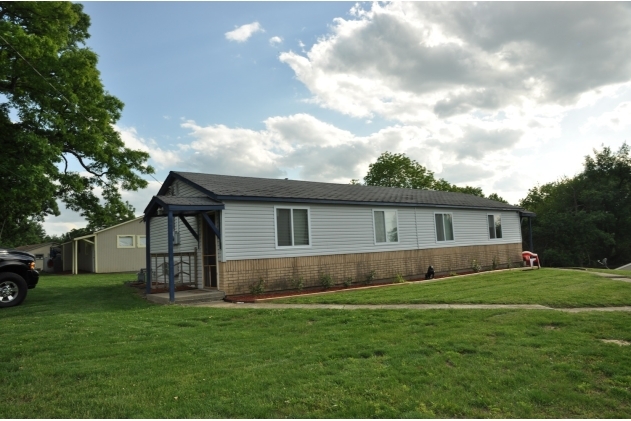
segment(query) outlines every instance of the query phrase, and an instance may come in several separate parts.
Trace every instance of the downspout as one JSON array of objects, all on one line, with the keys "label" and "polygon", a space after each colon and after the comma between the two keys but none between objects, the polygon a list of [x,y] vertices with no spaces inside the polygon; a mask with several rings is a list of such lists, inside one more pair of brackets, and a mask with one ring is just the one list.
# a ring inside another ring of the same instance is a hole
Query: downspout
[{"label": "downspout", "polygon": [[77,240],[73,240],[73,264],[72,273],[73,275],[78,274],[78,244]]},{"label": "downspout", "polygon": [[173,217],[173,213],[170,209],[168,212],[168,252],[169,256],[168,260],[169,270],[169,299],[170,303],[174,303],[175,299],[174,273],[174,267],[173,244],[173,234],[174,224]]},{"label": "downspout", "polygon": [[146,236],[146,271],[145,275],[146,287],[146,293],[147,295],[151,294],[151,273],[152,275],[151,260],[150,247],[151,243],[150,238],[150,222],[151,218],[147,215],[145,218]]},{"label": "downspout", "polygon": [[529,237],[530,247],[530,251],[534,253],[533,242],[532,231],[532,227],[531,220],[532,222],[532,217],[528,217],[529,225]]},{"label": "downspout", "polygon": [[98,254],[97,241],[98,235],[95,234],[94,239],[94,273],[98,273]]}]

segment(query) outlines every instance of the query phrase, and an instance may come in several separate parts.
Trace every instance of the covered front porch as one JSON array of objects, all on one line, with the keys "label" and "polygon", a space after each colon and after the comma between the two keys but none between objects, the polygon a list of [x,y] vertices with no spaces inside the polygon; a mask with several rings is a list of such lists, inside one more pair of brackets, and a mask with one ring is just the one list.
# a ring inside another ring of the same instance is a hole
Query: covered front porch
[{"label": "covered front porch", "polygon": [[[218,290],[218,252],[221,247],[221,212],[225,207],[222,202],[205,197],[184,197],[159,195],[152,198],[144,213],[144,218],[146,229],[146,270],[145,277],[147,297],[152,301],[161,302],[168,296],[168,302],[173,303],[176,299],[185,301],[206,295],[214,297],[224,293]],[[180,221],[197,245],[194,250],[174,251],[174,245],[180,242],[180,232],[174,232],[175,220]],[[161,237],[152,239],[151,227],[153,218],[166,218],[166,233],[154,231],[154,236]],[[176,278],[181,285],[186,279],[190,287],[202,289],[176,292]],[[165,293],[152,294],[152,285],[165,284],[169,291]],[[152,251],[152,245],[160,241],[166,244],[166,250]],[[191,224],[186,217],[195,217],[196,224]]]}]

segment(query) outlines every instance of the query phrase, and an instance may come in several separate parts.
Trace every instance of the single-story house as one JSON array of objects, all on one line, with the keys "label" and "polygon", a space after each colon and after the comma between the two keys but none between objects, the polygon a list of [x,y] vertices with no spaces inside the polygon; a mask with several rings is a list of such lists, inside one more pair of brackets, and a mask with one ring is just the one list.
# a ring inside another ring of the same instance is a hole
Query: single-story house
[{"label": "single-story house", "polygon": [[81,272],[105,273],[126,272],[138,271],[145,266],[145,225],[142,216],[129,221],[100,230],[89,235],[78,237],[69,242],[62,244],[63,271],[70,271],[74,274]]},{"label": "single-story house", "polygon": [[467,194],[437,191],[233,176],[171,171],[158,194],[152,198],[144,212],[147,234],[146,265],[149,269],[147,287],[149,293],[151,279],[168,283],[173,301],[175,280],[200,288],[217,289],[228,294],[248,293],[250,286],[260,279],[265,280],[267,291],[291,288],[291,279],[303,278],[305,286],[318,285],[320,276],[329,274],[337,284],[348,278],[361,282],[373,272],[375,279],[393,278],[398,274],[407,277],[423,275],[431,264],[437,273],[470,270],[474,260],[483,267],[520,265],[522,248],[521,218],[535,215],[522,208]]},{"label": "single-story house", "polygon": [[35,256],[35,267],[38,271],[53,272],[54,268],[55,257],[59,252],[59,246],[53,242],[47,242],[38,244],[16,247],[16,249],[22,251],[30,253]]}]

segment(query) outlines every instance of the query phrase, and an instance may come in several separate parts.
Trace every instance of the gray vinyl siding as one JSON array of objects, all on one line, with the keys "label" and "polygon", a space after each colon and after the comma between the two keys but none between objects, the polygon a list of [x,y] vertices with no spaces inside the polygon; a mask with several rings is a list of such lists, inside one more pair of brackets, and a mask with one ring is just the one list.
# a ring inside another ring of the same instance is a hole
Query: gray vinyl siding
[{"label": "gray vinyl siding", "polygon": [[[174,229],[180,233],[180,244],[173,246],[173,253],[193,252],[197,249],[197,265],[198,283],[201,287],[202,267],[202,259],[201,252],[197,241],[178,217],[174,217]],[[162,217],[155,217],[151,218],[150,227],[150,231],[151,253],[168,253],[168,231],[167,229],[168,221],[166,216]],[[197,233],[199,235],[200,231],[198,225],[197,218],[193,216],[185,218]],[[180,183],[181,187],[185,183]],[[156,267],[151,269],[155,271]]]},{"label": "gray vinyl siding", "polygon": [[[521,232],[517,212],[493,212],[502,215],[503,238],[490,240],[488,235],[487,218],[488,211],[427,208],[399,207],[377,207],[353,205],[325,205],[319,204],[303,205],[278,203],[225,201],[224,228],[223,226],[225,260],[231,260],[373,252],[491,244],[514,243],[521,243]],[[281,207],[309,207],[310,213],[311,247],[275,248],[274,206]],[[396,208],[398,216],[399,243],[374,243],[373,210],[390,210]],[[445,212],[452,213],[454,217],[454,241],[444,242],[437,242],[434,223],[434,212]]]},{"label": "gray vinyl siding", "polygon": [[179,180],[176,180],[172,183],[176,186],[177,196],[188,197],[202,197],[206,196],[205,194],[183,182]]},{"label": "gray vinyl siding", "polygon": [[[468,246],[498,244],[521,243],[521,231],[519,217],[517,212],[492,212],[480,210],[440,209],[416,208],[418,228],[419,249],[457,246]],[[435,224],[434,213],[449,213],[453,214],[454,241],[436,242]],[[489,239],[487,214],[502,215],[502,229],[503,239]]]}]

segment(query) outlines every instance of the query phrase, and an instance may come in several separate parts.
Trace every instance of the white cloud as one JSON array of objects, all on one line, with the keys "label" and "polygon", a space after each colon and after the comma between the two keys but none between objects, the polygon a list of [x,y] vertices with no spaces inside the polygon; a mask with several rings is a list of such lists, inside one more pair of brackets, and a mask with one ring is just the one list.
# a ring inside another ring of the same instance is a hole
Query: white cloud
[{"label": "white cloud", "polygon": [[608,128],[615,131],[619,131],[631,126],[631,102],[625,101],[617,105],[612,111],[606,112],[597,117],[590,117],[586,123],[580,129],[584,131],[594,128]]},{"label": "white cloud", "polygon": [[139,136],[136,129],[132,127],[128,128],[122,128],[115,125],[114,127],[119,133],[126,147],[135,150],[140,150],[149,153],[153,162],[159,168],[169,168],[180,163],[181,161],[181,157],[179,151],[175,150],[165,150],[159,147],[154,139],[145,139]]},{"label": "white cloud", "polygon": [[[383,152],[404,153],[451,182],[458,183],[484,182],[488,188],[501,174],[501,169],[510,166],[514,159],[506,154],[501,143],[494,141],[501,136],[517,138],[518,134],[477,128],[463,131],[445,139],[438,139],[427,129],[413,125],[396,125],[379,130],[366,136],[359,136],[317,119],[309,114],[296,114],[282,117],[271,117],[264,121],[265,128],[261,130],[231,128],[224,125],[201,126],[191,120],[181,124],[193,139],[190,143],[178,145],[182,160],[186,165],[187,170],[211,173],[268,177],[284,177],[289,173],[298,175],[300,179],[345,183],[352,178],[361,178],[366,174],[369,165]],[[471,148],[462,149],[458,136],[470,139]]]},{"label": "white cloud", "polygon": [[275,36],[269,39],[269,41],[270,45],[275,46],[276,46],[282,43],[283,42],[283,38],[278,36]]},{"label": "white cloud", "polygon": [[311,102],[353,117],[371,119],[376,116],[408,125],[417,125],[429,130],[434,138],[454,143],[460,157],[478,158],[488,151],[510,150],[518,146],[538,144],[559,136],[561,122],[570,110],[592,104],[600,98],[611,94],[631,80],[631,9],[625,3],[466,3],[454,2],[432,3],[375,3],[367,11],[357,4],[351,11],[351,19],[335,18],[330,34],[320,38],[307,53],[284,52],[280,56],[312,94]]},{"label": "white cloud", "polygon": [[231,31],[224,33],[227,40],[239,42],[244,42],[248,40],[254,33],[261,32],[266,32],[258,22],[254,22],[252,23],[243,25]]}]

